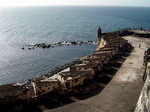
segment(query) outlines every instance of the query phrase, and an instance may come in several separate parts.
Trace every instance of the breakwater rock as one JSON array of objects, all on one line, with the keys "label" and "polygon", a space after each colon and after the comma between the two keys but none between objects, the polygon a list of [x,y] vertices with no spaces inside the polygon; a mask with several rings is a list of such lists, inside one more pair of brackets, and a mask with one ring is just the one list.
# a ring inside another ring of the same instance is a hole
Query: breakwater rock
[{"label": "breakwater rock", "polygon": [[81,45],[79,46],[84,45],[91,45],[92,44],[97,45],[97,43],[99,42],[95,41],[89,40],[91,41],[81,41],[75,42],[77,41],[72,41],[68,42],[70,41],[66,42],[60,42],[52,44],[40,43],[35,44],[23,45],[22,49],[29,49],[29,50],[37,48],[43,48],[43,49],[47,48],[51,48],[63,46],[77,45]]}]

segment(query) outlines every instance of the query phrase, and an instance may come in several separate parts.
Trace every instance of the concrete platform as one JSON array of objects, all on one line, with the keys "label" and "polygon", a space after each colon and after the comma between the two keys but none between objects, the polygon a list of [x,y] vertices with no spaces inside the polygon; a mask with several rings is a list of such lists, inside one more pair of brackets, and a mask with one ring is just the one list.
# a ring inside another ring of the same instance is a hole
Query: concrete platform
[{"label": "concrete platform", "polygon": [[[97,95],[96,95],[85,100],[80,101],[70,104],[51,110],[46,110],[43,112],[133,112],[135,108],[137,102],[144,83],[142,80],[143,72],[144,74],[143,63],[143,59],[144,51],[146,50],[149,39],[135,37],[131,36],[124,37],[130,41],[135,48],[133,52],[128,56],[126,60],[113,78],[110,82],[104,89],[102,92]],[[139,44],[141,44],[141,48],[139,48]]]}]

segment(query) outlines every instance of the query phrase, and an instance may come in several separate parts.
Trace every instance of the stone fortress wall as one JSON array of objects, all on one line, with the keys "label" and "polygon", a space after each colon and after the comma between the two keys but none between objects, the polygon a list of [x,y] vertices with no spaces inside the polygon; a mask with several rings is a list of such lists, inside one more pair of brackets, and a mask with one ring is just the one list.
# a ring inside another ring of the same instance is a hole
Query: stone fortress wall
[{"label": "stone fortress wall", "polygon": [[34,79],[28,81],[27,83],[23,84],[16,83],[12,84],[2,85],[0,87],[0,104],[5,104],[21,100],[30,100],[35,99],[43,95],[49,94],[50,93],[57,92],[60,94],[66,94],[73,91],[78,87],[83,85],[91,81],[95,78],[97,72],[101,71],[105,65],[109,62],[109,60],[113,58],[113,56],[117,54],[119,50],[120,50],[131,47],[131,45],[125,39],[120,37],[118,33],[114,32],[108,33],[101,33],[101,29],[98,30],[98,35],[99,41],[98,46],[95,52],[91,54],[80,59],[79,58],[80,62],[81,63],[72,65],[71,66],[55,74],[48,76],[49,75],[44,76]]},{"label": "stone fortress wall", "polygon": [[145,73],[143,79],[145,82],[145,83],[142,90],[138,101],[134,112],[149,112],[150,110],[150,47],[146,52],[145,50],[145,54],[143,60],[144,58],[144,64],[143,64],[145,68]]}]

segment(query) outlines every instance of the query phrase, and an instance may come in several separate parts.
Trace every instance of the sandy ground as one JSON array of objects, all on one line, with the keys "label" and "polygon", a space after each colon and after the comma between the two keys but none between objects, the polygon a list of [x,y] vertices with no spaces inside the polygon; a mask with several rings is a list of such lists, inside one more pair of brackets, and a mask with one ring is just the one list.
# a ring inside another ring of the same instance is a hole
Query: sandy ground
[{"label": "sandy ground", "polygon": [[[133,112],[134,110],[140,94],[144,83],[142,79],[143,73],[144,73],[143,64],[143,58],[144,52],[147,48],[149,43],[150,43],[150,39],[145,38],[141,38],[132,36],[126,36],[125,39],[129,40],[131,43],[135,48],[132,53],[128,56],[123,64],[116,74],[110,82],[104,89],[103,91],[96,95],[85,100],[84,100],[70,104],[51,110],[47,110],[44,112]],[[139,44],[141,44],[141,48],[139,48]]]}]

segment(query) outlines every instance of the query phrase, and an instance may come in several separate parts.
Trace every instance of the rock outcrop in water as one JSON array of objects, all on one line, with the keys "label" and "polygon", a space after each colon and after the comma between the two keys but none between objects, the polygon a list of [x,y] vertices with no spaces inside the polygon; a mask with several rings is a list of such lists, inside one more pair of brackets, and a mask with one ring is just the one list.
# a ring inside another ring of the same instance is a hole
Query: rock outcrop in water
[{"label": "rock outcrop in water", "polygon": [[73,46],[77,45],[81,45],[79,46],[83,45],[87,45],[96,44],[98,43],[95,41],[89,40],[91,41],[83,41],[75,42],[77,41],[64,42],[60,42],[52,44],[41,43],[28,45],[24,45],[22,48],[23,50],[26,49],[31,50],[32,49],[39,48],[43,48],[43,49],[47,48],[51,48],[63,46],[66,46],[75,45]]}]

